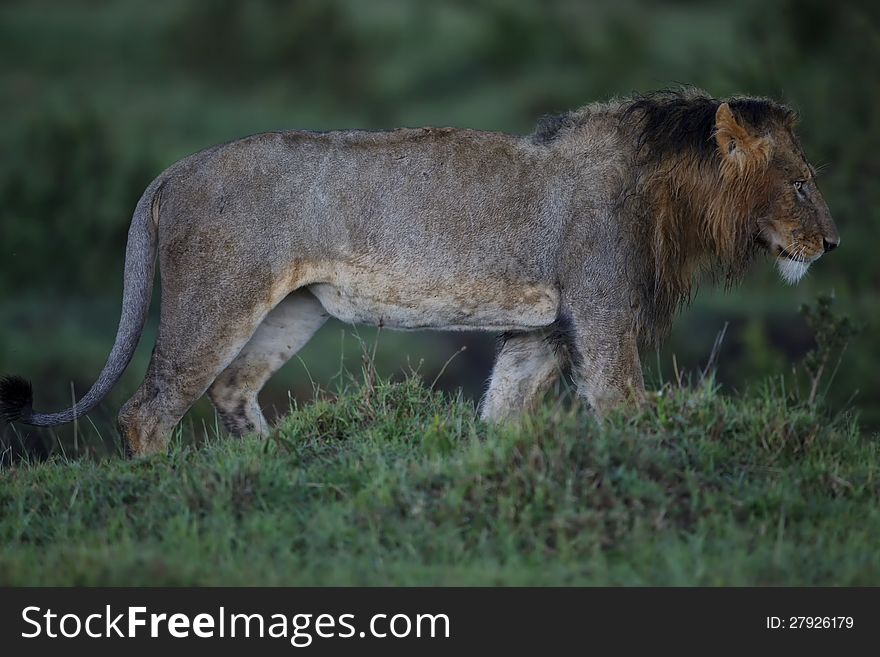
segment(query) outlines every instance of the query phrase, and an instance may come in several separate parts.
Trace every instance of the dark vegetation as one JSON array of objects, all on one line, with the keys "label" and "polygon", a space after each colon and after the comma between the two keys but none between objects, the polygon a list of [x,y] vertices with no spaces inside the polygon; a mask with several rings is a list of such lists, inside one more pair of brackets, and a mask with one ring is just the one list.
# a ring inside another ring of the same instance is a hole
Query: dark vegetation
[{"label": "dark vegetation", "polygon": [[493,427],[476,421],[472,403],[436,392],[415,375],[392,381],[379,376],[367,356],[361,377],[347,377],[334,394],[321,393],[306,407],[296,404],[268,441],[224,439],[213,428],[180,430],[169,456],[138,460],[70,458],[60,451],[48,462],[21,462],[0,472],[0,584],[124,585],[436,584],[861,585],[880,583],[880,503],[880,441],[861,432],[852,412],[832,413],[816,390],[825,382],[815,363],[834,363],[846,339],[840,319],[822,325],[830,342],[819,341],[799,387],[787,388],[782,379],[768,380],[739,395],[722,395],[710,371],[665,383],[641,412],[618,412],[599,425],[574,405],[552,402],[517,426]]}]

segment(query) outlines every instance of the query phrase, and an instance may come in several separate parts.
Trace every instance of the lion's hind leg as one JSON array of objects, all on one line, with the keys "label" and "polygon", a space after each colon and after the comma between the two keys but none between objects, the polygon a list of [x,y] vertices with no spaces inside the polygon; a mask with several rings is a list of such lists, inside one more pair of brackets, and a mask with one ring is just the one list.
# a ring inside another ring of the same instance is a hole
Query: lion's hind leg
[{"label": "lion's hind leg", "polygon": [[253,433],[266,436],[270,427],[260,408],[257,395],[271,376],[302,348],[320,327],[326,322],[328,315],[316,298],[307,289],[300,289],[290,294],[269,313],[232,363],[217,377],[208,392],[224,426],[232,435],[241,436]]},{"label": "lion's hind leg", "polygon": [[494,365],[488,389],[481,406],[481,418],[486,421],[501,422],[513,419],[518,415],[535,407],[549,387],[558,379],[564,363],[553,342],[552,334],[544,331],[508,335],[501,346]]},{"label": "lion's hind leg", "polygon": [[119,411],[118,426],[129,451],[136,455],[166,452],[170,432],[197,399],[202,396],[214,380],[235,358],[248,342],[271,308],[271,301],[243,298],[241,303],[228,304],[224,312],[214,312],[214,305],[199,298],[200,291],[193,286],[164,296],[156,343],[145,379],[134,395]]}]

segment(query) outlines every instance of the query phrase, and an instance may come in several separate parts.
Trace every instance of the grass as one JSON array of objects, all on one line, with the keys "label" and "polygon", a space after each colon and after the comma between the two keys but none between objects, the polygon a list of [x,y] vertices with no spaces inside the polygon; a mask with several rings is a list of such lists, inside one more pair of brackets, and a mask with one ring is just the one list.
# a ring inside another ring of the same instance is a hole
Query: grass
[{"label": "grass", "polygon": [[366,376],[366,381],[291,412],[268,441],[211,436],[201,445],[186,445],[179,435],[169,456],[132,461],[53,458],[43,463],[22,463],[0,470],[0,585],[453,585],[855,585],[880,584],[880,440],[862,434],[853,415],[830,416],[817,406],[797,401],[773,381],[743,395],[725,396],[709,381],[694,387],[667,385],[643,411],[618,414],[598,425],[577,408],[549,404],[517,426],[492,427],[475,420],[473,405],[434,391],[413,377],[396,382]]}]

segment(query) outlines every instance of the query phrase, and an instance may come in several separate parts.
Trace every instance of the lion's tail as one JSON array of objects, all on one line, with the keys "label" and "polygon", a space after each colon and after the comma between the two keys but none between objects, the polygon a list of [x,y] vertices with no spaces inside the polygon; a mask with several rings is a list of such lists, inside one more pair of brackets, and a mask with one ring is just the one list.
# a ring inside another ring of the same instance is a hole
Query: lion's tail
[{"label": "lion's tail", "polygon": [[9,422],[18,422],[34,426],[48,427],[67,423],[90,412],[108,393],[118,381],[131,360],[142,333],[148,315],[154,279],[157,248],[159,202],[164,181],[161,176],[149,186],[137,204],[128,235],[125,263],[122,311],[115,341],[108,359],[96,381],[86,395],[69,409],[54,413],[35,413],[32,408],[33,396],[31,384],[21,377],[9,376],[0,378],[0,416]]}]

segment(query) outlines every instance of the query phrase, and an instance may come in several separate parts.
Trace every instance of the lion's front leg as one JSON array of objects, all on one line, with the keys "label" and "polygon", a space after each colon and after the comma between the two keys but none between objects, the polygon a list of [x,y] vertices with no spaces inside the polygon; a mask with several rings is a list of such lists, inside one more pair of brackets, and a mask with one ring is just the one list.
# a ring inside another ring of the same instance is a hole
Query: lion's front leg
[{"label": "lion's front leg", "polygon": [[486,421],[501,422],[516,418],[519,414],[535,407],[545,392],[560,377],[562,362],[548,334],[541,331],[506,336],[497,356],[488,389],[481,405],[481,418]]},{"label": "lion's front leg", "polygon": [[602,416],[613,408],[625,403],[640,404],[645,398],[645,389],[633,320],[628,314],[621,312],[592,312],[578,314],[573,321],[572,341],[573,353],[572,373],[578,394],[587,401],[597,415]]}]

